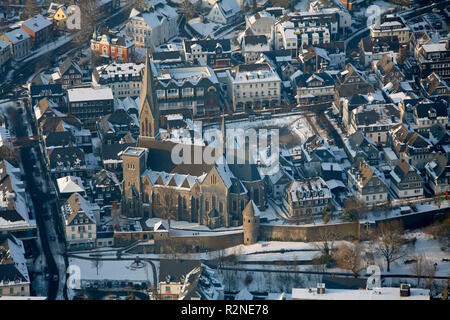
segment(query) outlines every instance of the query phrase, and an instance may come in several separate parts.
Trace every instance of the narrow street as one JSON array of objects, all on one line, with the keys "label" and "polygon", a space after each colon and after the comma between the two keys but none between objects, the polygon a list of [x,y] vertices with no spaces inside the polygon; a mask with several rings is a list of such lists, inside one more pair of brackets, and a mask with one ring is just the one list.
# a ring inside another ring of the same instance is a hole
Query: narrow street
[{"label": "narrow street", "polygon": [[[27,146],[25,147],[20,147],[20,156],[24,171],[27,188],[30,193],[34,208],[35,218],[37,224],[43,250],[46,259],[48,271],[50,278],[47,296],[49,300],[54,300],[56,297],[58,289],[59,272],[53,256],[51,250],[48,237],[49,231],[44,220],[45,209],[44,206],[45,202],[43,200],[47,199],[47,196],[36,183],[34,178],[33,167],[37,161],[32,159],[31,155],[33,147]],[[28,136],[27,128],[21,120],[21,114],[19,114],[18,109],[15,108],[11,110],[13,120],[12,122],[17,138],[26,137]],[[40,153],[39,148],[36,152]]]}]

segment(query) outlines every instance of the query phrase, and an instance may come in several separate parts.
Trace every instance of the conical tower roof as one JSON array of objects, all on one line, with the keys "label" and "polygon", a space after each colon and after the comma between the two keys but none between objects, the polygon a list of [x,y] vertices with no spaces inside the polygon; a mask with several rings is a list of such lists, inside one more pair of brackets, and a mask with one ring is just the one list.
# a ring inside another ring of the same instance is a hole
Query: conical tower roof
[{"label": "conical tower roof", "polygon": [[243,211],[243,215],[249,217],[255,217],[260,216],[260,211],[252,199],[247,203],[247,204]]},{"label": "conical tower roof", "polygon": [[142,79],[142,83],[140,95],[140,109],[139,111],[141,112],[142,107],[145,103],[147,101],[152,111],[156,110],[155,109],[154,97],[153,90],[153,76],[149,58],[149,53],[147,49],[146,51],[145,66],[144,71],[144,75]]}]

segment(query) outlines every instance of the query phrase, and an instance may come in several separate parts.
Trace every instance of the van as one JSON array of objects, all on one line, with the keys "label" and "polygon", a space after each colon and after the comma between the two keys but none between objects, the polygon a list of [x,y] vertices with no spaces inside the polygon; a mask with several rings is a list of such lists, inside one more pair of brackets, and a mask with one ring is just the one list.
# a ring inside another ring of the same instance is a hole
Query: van
[{"label": "van", "polygon": [[403,206],[401,207],[400,208],[400,214],[408,214],[412,212],[411,207],[407,206]]}]

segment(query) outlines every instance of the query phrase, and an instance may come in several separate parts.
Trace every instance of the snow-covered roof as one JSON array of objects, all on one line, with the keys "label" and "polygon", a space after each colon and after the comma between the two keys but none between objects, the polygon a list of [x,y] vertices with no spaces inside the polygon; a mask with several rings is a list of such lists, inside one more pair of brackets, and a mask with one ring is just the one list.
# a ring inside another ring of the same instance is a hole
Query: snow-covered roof
[{"label": "snow-covered roof", "polygon": [[5,33],[4,35],[5,35],[12,44],[16,44],[31,38],[27,32],[21,28],[18,28]]},{"label": "snow-covered roof", "polygon": [[199,67],[186,67],[166,69],[166,71],[160,73],[157,77],[159,81],[162,85],[167,85],[171,82],[173,82],[177,85],[182,87],[185,82],[189,82],[194,85],[195,85],[201,80],[205,78],[209,79],[213,84],[218,84],[219,82],[212,68],[208,66],[201,66]]},{"label": "snow-covered roof", "polygon": [[45,28],[50,27],[53,23],[40,14],[37,15],[23,22],[23,26],[25,26],[29,29],[34,32],[37,32]]},{"label": "snow-covered roof", "polygon": [[80,177],[72,176],[65,176],[67,177],[62,177],[57,179],[57,183],[59,191],[60,194],[69,193],[74,193],[79,192],[84,193],[85,191],[84,186],[83,188],[83,183]]},{"label": "snow-covered roof", "polygon": [[68,89],[67,92],[69,102],[89,101],[104,100],[114,100],[112,89],[108,87],[103,88],[78,88]]}]

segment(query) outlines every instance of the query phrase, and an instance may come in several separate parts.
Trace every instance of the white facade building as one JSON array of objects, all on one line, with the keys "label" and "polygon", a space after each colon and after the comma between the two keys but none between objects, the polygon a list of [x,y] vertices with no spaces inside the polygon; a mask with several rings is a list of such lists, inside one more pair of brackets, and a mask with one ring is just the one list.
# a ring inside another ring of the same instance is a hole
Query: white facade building
[{"label": "white facade building", "polygon": [[281,98],[281,80],[278,74],[266,63],[259,64],[246,64],[237,66],[234,70],[227,70],[228,94],[232,101],[234,110],[237,111],[241,111],[247,108],[277,106],[280,104]]}]

